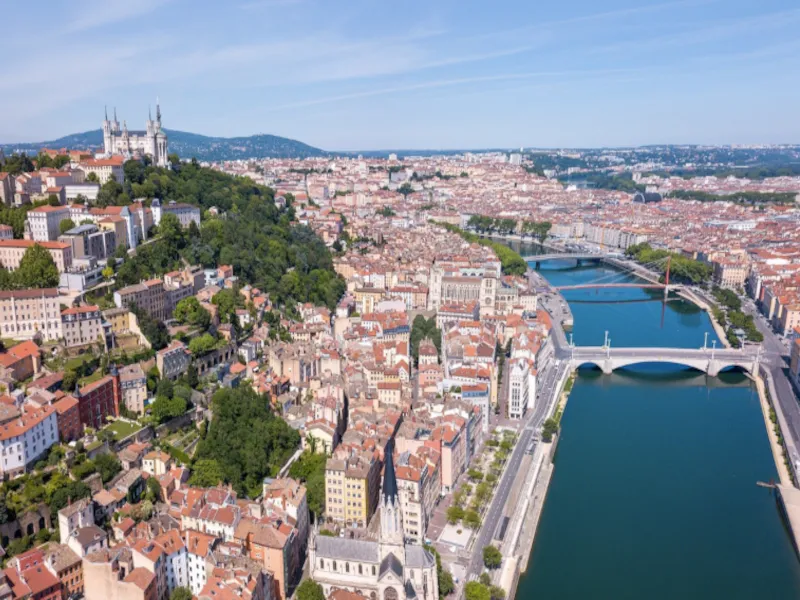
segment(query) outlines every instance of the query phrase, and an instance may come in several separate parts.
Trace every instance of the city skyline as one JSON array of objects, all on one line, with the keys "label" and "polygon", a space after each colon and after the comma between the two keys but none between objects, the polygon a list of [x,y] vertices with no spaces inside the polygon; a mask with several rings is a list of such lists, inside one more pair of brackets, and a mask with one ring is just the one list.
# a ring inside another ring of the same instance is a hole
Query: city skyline
[{"label": "city skyline", "polygon": [[[308,0],[243,0],[227,6],[178,0],[145,0],[134,5],[81,0],[76,7],[51,7],[54,26],[34,31],[19,7],[7,7],[6,14],[16,27],[0,44],[6,54],[22,54],[8,70],[0,105],[9,118],[0,129],[0,143],[31,142],[98,128],[104,105],[116,106],[134,128],[145,120],[147,107],[159,94],[170,129],[224,137],[271,133],[332,151],[398,148],[591,147],[660,144],[767,144],[800,142],[800,124],[784,118],[800,100],[796,55],[800,42],[796,32],[800,11],[786,0],[771,0],[754,7],[743,1],[687,0],[648,3],[612,2],[600,7],[581,1],[541,7],[511,1],[501,8],[470,4],[410,2],[402,13],[364,1],[340,6]],[[20,52],[32,35],[43,35],[70,49],[70,60],[53,68],[53,47],[39,46]],[[19,102],[19,87],[52,89]]]}]

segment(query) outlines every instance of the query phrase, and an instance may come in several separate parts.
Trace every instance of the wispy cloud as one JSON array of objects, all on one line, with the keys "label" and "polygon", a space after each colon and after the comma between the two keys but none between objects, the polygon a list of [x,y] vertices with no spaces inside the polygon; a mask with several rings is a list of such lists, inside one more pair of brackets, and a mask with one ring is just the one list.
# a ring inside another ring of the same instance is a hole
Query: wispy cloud
[{"label": "wispy cloud", "polygon": [[73,7],[71,12],[77,16],[66,24],[64,31],[69,34],[121,22],[147,14],[172,0],[87,0]]},{"label": "wispy cloud", "polygon": [[241,9],[250,11],[273,8],[277,8],[305,4],[308,0],[251,0],[253,1],[246,2],[240,5]]},{"label": "wispy cloud", "polygon": [[267,110],[284,110],[370,97],[386,95],[422,90],[473,84],[525,80],[539,78],[548,78],[570,76],[600,76],[613,74],[636,73],[646,69],[636,68],[632,69],[608,69],[557,71],[546,71],[522,73],[515,73],[470,77],[436,80],[404,85],[380,88],[284,104],[267,108]]}]

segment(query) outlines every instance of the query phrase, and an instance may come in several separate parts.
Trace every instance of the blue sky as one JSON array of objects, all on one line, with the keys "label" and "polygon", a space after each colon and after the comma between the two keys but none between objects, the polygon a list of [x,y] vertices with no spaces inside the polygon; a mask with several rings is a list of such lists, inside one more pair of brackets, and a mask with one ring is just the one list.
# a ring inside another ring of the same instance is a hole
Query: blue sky
[{"label": "blue sky", "polygon": [[800,143],[800,6],[796,0],[509,0],[497,2],[462,0],[212,0],[43,0],[35,16],[24,2],[4,3],[0,49],[5,58],[0,87],[0,142],[35,141],[99,127],[106,103],[132,128],[143,128],[148,108],[159,95],[166,128],[223,136],[273,133],[332,150],[402,148],[558,147],[680,143]]}]

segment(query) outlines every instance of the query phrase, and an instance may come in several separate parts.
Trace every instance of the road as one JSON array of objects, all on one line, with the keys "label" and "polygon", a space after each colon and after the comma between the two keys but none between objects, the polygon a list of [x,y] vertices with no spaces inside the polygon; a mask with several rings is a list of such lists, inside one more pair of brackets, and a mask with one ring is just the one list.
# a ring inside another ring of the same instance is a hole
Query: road
[{"label": "road", "polygon": [[475,542],[467,570],[467,580],[480,574],[483,569],[482,549],[491,543],[497,530],[507,500],[515,479],[520,473],[520,465],[526,451],[533,440],[533,436],[553,408],[556,398],[556,387],[568,366],[564,361],[553,360],[543,367],[539,375],[540,382],[538,386],[537,396],[533,409],[525,416],[518,440],[510,457],[490,506],[485,515],[481,529]]},{"label": "road", "polygon": [[763,344],[765,359],[762,364],[768,369],[774,384],[776,395],[788,427],[788,432],[784,431],[784,436],[788,435],[791,439],[791,461],[794,466],[800,461],[797,450],[800,445],[800,405],[791,383],[788,378],[786,359],[788,352],[787,344],[774,333],[765,318],[750,301],[743,302],[743,308],[746,313],[753,316],[757,328],[764,337]]}]

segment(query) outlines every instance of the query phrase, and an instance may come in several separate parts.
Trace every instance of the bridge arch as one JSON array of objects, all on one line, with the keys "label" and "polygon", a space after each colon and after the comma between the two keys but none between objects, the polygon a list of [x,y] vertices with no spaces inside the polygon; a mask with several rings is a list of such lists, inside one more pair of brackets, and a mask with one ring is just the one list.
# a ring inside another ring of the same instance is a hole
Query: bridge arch
[{"label": "bridge arch", "polygon": [[717,376],[721,371],[732,368],[740,369],[752,375],[754,367],[753,361],[741,360],[736,361],[694,358],[684,358],[672,357],[661,359],[650,357],[613,357],[607,358],[573,358],[573,368],[578,369],[584,366],[593,366],[600,369],[605,374],[610,374],[615,370],[636,365],[649,364],[670,364],[696,370],[707,374],[713,377]]}]

